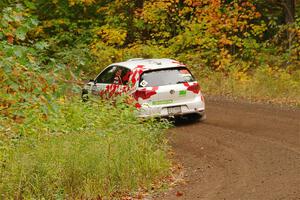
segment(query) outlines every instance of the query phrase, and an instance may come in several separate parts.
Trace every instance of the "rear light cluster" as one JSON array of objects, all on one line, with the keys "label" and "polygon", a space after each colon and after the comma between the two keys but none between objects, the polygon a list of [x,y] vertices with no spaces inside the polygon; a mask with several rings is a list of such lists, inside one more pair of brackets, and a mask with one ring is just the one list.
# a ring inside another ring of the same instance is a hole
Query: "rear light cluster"
[{"label": "rear light cluster", "polygon": [[204,96],[201,94],[200,93],[201,101],[204,102],[205,102]]},{"label": "rear light cluster", "polygon": [[186,82],[186,83],[183,84],[187,87],[188,92],[189,91],[192,91],[193,93],[198,94],[199,93],[201,89],[199,84],[197,83],[193,83],[192,85],[188,85],[190,84]]},{"label": "rear light cluster", "polygon": [[197,83],[194,84],[189,87],[189,91],[190,90],[198,94],[201,89],[200,85]]}]

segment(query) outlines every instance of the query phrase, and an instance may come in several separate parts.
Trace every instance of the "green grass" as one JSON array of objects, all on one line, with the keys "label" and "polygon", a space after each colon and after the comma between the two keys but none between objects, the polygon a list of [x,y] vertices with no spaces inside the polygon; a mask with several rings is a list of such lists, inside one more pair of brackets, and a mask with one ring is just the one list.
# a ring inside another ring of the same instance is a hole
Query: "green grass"
[{"label": "green grass", "polygon": [[228,73],[209,71],[199,72],[197,75],[204,93],[210,96],[225,96],[230,98],[245,99],[249,101],[289,105],[296,106],[300,106],[300,70],[294,70],[290,72],[286,69],[273,69],[269,67],[261,67],[250,72],[239,71],[238,68]]},{"label": "green grass", "polygon": [[64,103],[56,112],[49,116],[48,120],[44,123],[38,118],[23,126],[25,133],[32,133],[23,137],[16,142],[10,144],[9,148],[1,152],[6,154],[2,160],[0,189],[1,197],[5,199],[14,198],[19,199],[23,198],[28,199],[62,199],[95,198],[99,196],[106,198],[117,198],[123,195],[128,195],[140,188],[150,187],[152,183],[167,175],[170,164],[166,157],[167,146],[164,137],[164,128],[169,127],[167,123],[152,120],[144,121],[137,119],[134,113],[135,109],[122,104],[115,106],[110,104],[90,102],[86,104],[72,100]]}]

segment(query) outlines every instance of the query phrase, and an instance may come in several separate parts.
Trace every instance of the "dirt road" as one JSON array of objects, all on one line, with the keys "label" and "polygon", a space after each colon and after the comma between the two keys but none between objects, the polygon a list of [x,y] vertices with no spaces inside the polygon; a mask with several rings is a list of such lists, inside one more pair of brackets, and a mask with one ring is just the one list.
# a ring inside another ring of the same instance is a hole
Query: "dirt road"
[{"label": "dirt road", "polygon": [[176,159],[184,165],[186,184],[181,184],[165,194],[161,199],[186,199],[191,200],[195,199],[238,200],[300,200],[300,109],[291,109],[275,108],[270,106],[254,105],[243,103],[222,102],[220,101],[212,100],[207,103],[207,119],[204,123],[186,124],[178,124],[171,132],[169,137],[175,152]]}]

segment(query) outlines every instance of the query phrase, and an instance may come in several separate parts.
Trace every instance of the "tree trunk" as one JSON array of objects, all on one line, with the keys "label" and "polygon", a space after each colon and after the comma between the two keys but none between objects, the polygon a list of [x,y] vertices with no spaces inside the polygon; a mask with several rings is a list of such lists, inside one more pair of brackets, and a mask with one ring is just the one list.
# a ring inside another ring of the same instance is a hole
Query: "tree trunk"
[{"label": "tree trunk", "polygon": [[[295,22],[295,14],[296,16],[295,10],[296,4],[296,0],[282,0],[283,11],[284,11],[285,22],[287,25],[291,24]],[[294,37],[294,34],[288,29],[287,29],[288,47],[289,50],[292,46],[292,42]]]},{"label": "tree trunk", "polygon": [[296,1],[294,0],[282,0],[282,4],[284,9],[285,21],[286,24],[289,24],[295,22],[295,13]]}]

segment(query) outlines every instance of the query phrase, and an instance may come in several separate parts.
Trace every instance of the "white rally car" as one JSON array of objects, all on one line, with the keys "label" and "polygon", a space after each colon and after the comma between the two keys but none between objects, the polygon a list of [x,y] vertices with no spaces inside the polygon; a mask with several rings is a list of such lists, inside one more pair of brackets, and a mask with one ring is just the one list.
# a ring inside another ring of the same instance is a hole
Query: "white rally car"
[{"label": "white rally car", "polygon": [[149,117],[153,116],[157,117],[182,116],[189,117],[193,119],[199,119],[203,120],[205,117],[205,107],[204,98],[200,90],[199,84],[185,65],[175,60],[169,59],[148,59],[136,58],[123,62],[111,64],[100,73],[96,78],[85,85],[82,91],[82,96],[83,100],[87,99],[89,95],[94,95],[99,96],[105,99],[125,93],[133,97],[140,117]]}]

